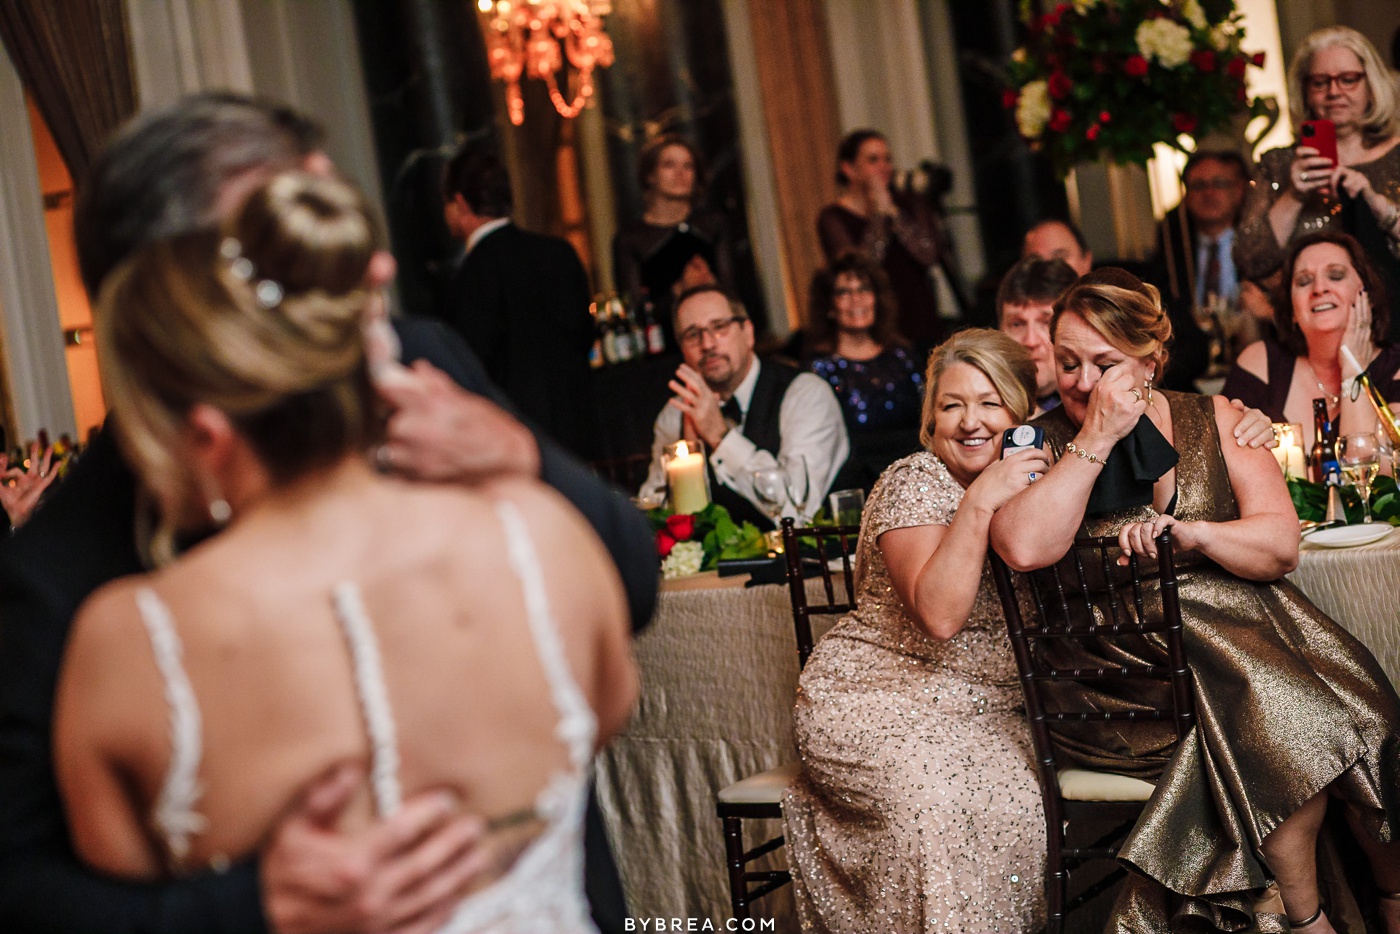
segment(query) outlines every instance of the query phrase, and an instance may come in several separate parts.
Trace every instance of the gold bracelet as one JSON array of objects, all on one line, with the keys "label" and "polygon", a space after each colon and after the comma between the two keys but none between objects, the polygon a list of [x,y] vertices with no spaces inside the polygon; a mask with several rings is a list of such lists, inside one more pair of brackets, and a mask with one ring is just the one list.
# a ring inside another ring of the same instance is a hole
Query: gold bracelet
[{"label": "gold bracelet", "polygon": [[1106,456],[1100,459],[1096,454],[1089,452],[1070,441],[1066,445],[1065,449],[1067,453],[1072,453],[1094,464],[1102,464],[1106,463]]}]

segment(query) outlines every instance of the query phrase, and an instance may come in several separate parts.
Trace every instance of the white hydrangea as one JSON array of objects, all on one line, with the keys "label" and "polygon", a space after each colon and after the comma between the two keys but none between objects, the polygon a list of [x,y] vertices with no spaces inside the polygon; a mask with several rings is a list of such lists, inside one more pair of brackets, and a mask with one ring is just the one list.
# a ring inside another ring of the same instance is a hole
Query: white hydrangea
[{"label": "white hydrangea", "polygon": [[1202,30],[1206,29],[1208,24],[1205,13],[1198,0],[1184,0],[1182,7],[1182,15],[1195,29]]},{"label": "white hydrangea", "polygon": [[1074,9],[1082,14],[1099,5],[1102,0],[1072,0]]},{"label": "white hydrangea", "polygon": [[1193,50],[1190,31],[1184,26],[1168,18],[1157,18],[1143,21],[1136,30],[1135,39],[1140,52],[1147,59],[1155,58],[1164,68],[1175,68],[1188,61]]},{"label": "white hydrangea", "polygon": [[689,576],[700,572],[704,557],[703,543],[690,541],[675,544],[669,555],[663,560],[661,565],[663,578],[670,579]]},{"label": "white hydrangea", "polygon": [[1210,36],[1211,44],[1217,52],[1225,53],[1230,51],[1235,37],[1235,30],[1232,24],[1226,22],[1211,29]]},{"label": "white hydrangea", "polygon": [[1031,139],[1039,137],[1043,131],[1050,117],[1051,109],[1047,82],[1043,79],[1027,83],[1022,89],[1017,103],[1016,118],[1019,130],[1024,137]]}]

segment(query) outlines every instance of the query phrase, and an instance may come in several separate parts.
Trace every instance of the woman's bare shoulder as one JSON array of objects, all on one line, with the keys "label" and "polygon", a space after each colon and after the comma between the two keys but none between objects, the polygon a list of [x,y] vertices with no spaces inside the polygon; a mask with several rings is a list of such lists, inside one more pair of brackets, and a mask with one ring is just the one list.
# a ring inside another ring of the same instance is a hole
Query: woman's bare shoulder
[{"label": "woman's bare shoulder", "polygon": [[1265,342],[1261,340],[1246,346],[1240,353],[1236,360],[1236,365],[1246,372],[1264,382],[1268,382],[1267,348]]}]

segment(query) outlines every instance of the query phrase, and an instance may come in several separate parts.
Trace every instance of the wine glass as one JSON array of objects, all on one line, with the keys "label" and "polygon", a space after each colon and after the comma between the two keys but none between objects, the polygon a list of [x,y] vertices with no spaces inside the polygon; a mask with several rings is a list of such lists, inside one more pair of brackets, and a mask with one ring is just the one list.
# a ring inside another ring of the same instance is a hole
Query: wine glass
[{"label": "wine glass", "polygon": [[799,526],[806,526],[811,523],[807,504],[811,485],[805,455],[781,455],[778,460],[779,467],[783,474],[787,496],[796,511]]},{"label": "wine glass", "polygon": [[1338,447],[1339,462],[1344,479],[1355,488],[1361,500],[1363,512],[1363,523],[1372,523],[1369,501],[1371,486],[1379,470],[1379,446],[1373,433],[1348,435],[1341,440]]},{"label": "wine glass", "polygon": [[[786,478],[782,469],[776,465],[771,467],[762,467],[752,470],[750,474],[757,507],[776,525],[787,502]],[[782,551],[780,534],[776,529],[765,533],[770,550],[776,553]]]}]

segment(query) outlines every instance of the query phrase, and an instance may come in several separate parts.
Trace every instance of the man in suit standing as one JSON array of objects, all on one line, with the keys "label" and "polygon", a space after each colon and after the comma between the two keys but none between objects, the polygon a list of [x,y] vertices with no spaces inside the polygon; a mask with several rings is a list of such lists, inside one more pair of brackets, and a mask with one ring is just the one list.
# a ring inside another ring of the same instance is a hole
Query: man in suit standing
[{"label": "man in suit standing", "polygon": [[495,156],[463,148],[447,165],[444,177],[445,218],[450,231],[465,243],[466,252],[447,286],[444,317],[476,353],[492,378],[519,411],[574,453],[586,457],[593,452],[587,355],[594,339],[588,277],[573,247],[566,240],[525,231],[511,222],[512,200],[509,175]]},{"label": "man in suit standing", "polygon": [[[1251,178],[1251,168],[1239,151],[1230,150],[1199,150],[1186,161],[1181,178],[1185,193],[1181,203],[1166,214],[1158,228],[1156,251],[1147,278],[1161,290],[1163,302],[1183,333],[1199,332],[1201,361],[1193,367],[1185,362],[1169,364],[1164,388],[1194,390],[1194,378],[1204,376],[1210,362],[1210,338],[1196,324],[1197,309],[1214,309],[1227,346],[1221,348],[1224,363],[1232,362],[1239,349],[1259,338],[1262,326],[1272,326],[1272,308],[1264,291],[1254,283],[1240,280],[1232,256],[1235,234]],[[1173,356],[1180,359],[1182,354],[1174,348]]]}]

